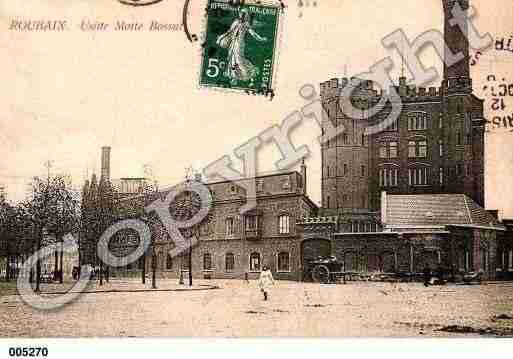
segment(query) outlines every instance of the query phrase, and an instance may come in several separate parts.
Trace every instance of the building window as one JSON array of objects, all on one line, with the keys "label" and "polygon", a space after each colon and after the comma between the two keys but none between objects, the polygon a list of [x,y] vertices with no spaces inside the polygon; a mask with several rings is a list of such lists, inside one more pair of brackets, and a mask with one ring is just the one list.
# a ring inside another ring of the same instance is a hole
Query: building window
[{"label": "building window", "polygon": [[466,174],[467,176],[471,176],[472,171],[472,167],[469,165],[467,165],[466,168]]},{"label": "building window", "polygon": [[427,169],[426,167],[423,167],[419,168],[410,168],[408,172],[409,172],[409,184],[410,186],[423,185],[428,185],[427,172],[428,174]]},{"label": "building window", "polygon": [[442,157],[443,157],[443,141],[441,138],[439,141],[439,156]]},{"label": "building window", "polygon": [[281,252],[278,254],[277,261],[277,268],[278,272],[289,272],[290,270],[290,256],[288,252]]},{"label": "building window", "polygon": [[412,140],[408,142],[408,157],[410,158],[414,158],[418,157],[423,158],[427,157],[428,148],[427,147],[427,141],[425,140]]},{"label": "building window", "polygon": [[379,181],[380,187],[396,187],[398,182],[398,169],[394,168],[392,169],[388,169],[384,168],[386,169],[380,169],[379,174]]},{"label": "building window", "polygon": [[326,207],[330,208],[330,198],[328,195],[326,198],[327,206]]},{"label": "building window", "polygon": [[233,253],[227,253],[225,256],[225,271],[228,272],[233,272],[234,270],[235,258]]},{"label": "building window", "polygon": [[443,167],[440,167],[439,170],[439,184],[442,185],[444,184],[444,171]]},{"label": "building window", "polygon": [[233,236],[234,234],[234,218],[231,217],[226,219],[226,236]]},{"label": "building window", "polygon": [[388,143],[389,151],[389,158],[396,158],[398,154],[397,146],[397,142],[395,141],[393,141]]},{"label": "building window", "polygon": [[364,175],[365,177],[366,169],[365,165],[362,165],[361,168],[361,174],[362,178]]},{"label": "building window", "polygon": [[212,269],[212,257],[210,253],[204,253],[203,258],[203,270],[207,271],[211,271]]},{"label": "building window", "polygon": [[250,271],[254,272],[259,271],[260,271],[261,263],[260,253],[254,252],[250,254]]},{"label": "building window", "polygon": [[398,128],[397,123],[398,122],[397,119],[395,120],[390,124],[386,130],[387,131],[397,131]]},{"label": "building window", "polygon": [[166,263],[166,268],[167,270],[171,270],[173,267],[173,259],[171,255],[169,254],[167,254]]},{"label": "building window", "polygon": [[343,174],[346,175],[347,175],[348,171],[348,167],[347,164],[344,164],[343,167]]},{"label": "building window", "polygon": [[421,112],[414,112],[416,113],[412,113],[408,114],[408,130],[425,130],[428,128],[428,124],[429,116],[427,113]]},{"label": "building window", "polygon": [[230,187],[230,193],[233,194],[237,193],[237,188],[236,186],[232,184]]},{"label": "building window", "polygon": [[365,136],[362,132],[361,137],[361,142],[362,146],[365,146]]},{"label": "building window", "polygon": [[461,136],[461,132],[458,131],[457,134],[457,145],[461,145],[462,144],[461,140],[462,140]]},{"label": "building window", "polygon": [[264,188],[264,181],[262,180],[257,180],[257,191],[259,192],[263,192]]},{"label": "building window", "polygon": [[439,129],[442,129],[443,127],[443,114],[441,111],[439,114]]},{"label": "building window", "polygon": [[379,157],[382,158],[387,158],[388,156],[387,150],[387,146],[385,142],[383,142],[380,144],[379,153]]},{"label": "building window", "polygon": [[348,144],[348,137],[347,133],[344,133],[342,136],[342,140],[343,144]]},{"label": "building window", "polygon": [[279,234],[289,234],[290,232],[290,219],[289,215],[281,215],[278,217],[279,229]]},{"label": "building window", "polygon": [[398,145],[396,141],[391,141],[389,142],[381,142],[380,146],[379,153],[380,158],[396,158],[398,154],[398,150],[397,149]]},{"label": "building window", "polygon": [[246,231],[256,230],[257,228],[257,216],[255,215],[249,215],[245,217],[245,227]]},{"label": "building window", "polygon": [[455,170],[456,172],[456,176],[458,176],[462,174],[462,167],[461,163],[457,163],[459,164],[456,164]]}]

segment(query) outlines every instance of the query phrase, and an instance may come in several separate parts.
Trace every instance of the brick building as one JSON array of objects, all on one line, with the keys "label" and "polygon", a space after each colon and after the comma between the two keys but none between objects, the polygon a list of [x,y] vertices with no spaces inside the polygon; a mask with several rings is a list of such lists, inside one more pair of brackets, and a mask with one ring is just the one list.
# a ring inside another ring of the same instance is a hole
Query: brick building
[{"label": "brick building", "polygon": [[[384,272],[391,273],[421,273],[426,265],[433,270],[440,267],[455,273],[483,272],[483,279],[493,279],[501,258],[497,258],[499,238],[504,235],[504,226],[491,214],[483,209],[469,197],[463,194],[390,195],[383,191],[381,198],[381,218],[382,232],[365,231],[346,232],[343,225],[337,222],[340,217],[305,218],[298,225],[302,238],[304,262],[317,257],[333,255],[344,264],[343,271],[366,273]],[[304,279],[309,280],[309,273],[304,273]],[[509,248],[504,251],[506,256],[508,252]]]},{"label": "brick building", "polygon": [[[468,62],[469,44],[463,32],[457,27],[450,26],[451,10],[457,1],[465,10],[470,6],[467,0],[442,0],[445,20],[444,37],[448,46],[454,53],[463,52],[465,59],[449,67],[445,65],[443,80],[440,87],[423,88],[407,83],[406,77],[401,77],[395,91],[400,97],[402,105],[401,114],[395,122],[382,131],[366,136],[365,129],[380,122],[391,112],[389,107],[371,117],[357,119],[342,107],[341,90],[348,85],[351,79],[334,79],[321,83],[321,98],[327,117],[323,121],[330,121],[335,126],[344,125],[346,130],[336,138],[322,145],[322,206],[329,215],[378,211],[380,207],[380,192],[384,190],[390,193],[405,194],[444,193],[464,193],[480,205],[484,206],[484,135],[483,100],[476,97],[472,92],[472,81]],[[372,82],[366,81],[351,94],[351,103],[364,114],[378,102],[384,93],[376,90]]]},{"label": "brick building", "polygon": [[[214,197],[212,221],[201,228],[200,241],[193,249],[192,272],[194,277],[231,278],[255,278],[263,265],[268,265],[278,279],[306,280],[310,278],[308,262],[320,256],[335,255],[347,271],[362,272],[398,272],[419,273],[426,264],[433,269],[439,266],[458,272],[481,271],[486,279],[494,278],[499,264],[502,271],[513,266],[511,241],[504,239],[513,237],[490,213],[484,210],[484,139],[483,101],[473,94],[468,61],[469,45],[463,31],[449,25],[450,11],[456,2],[468,10],[468,0],[442,0],[445,19],[445,40],[453,53],[460,51],[466,56],[464,60],[450,67],[444,66],[444,78],[439,88],[417,88],[401,77],[394,89],[401,97],[402,111],[397,121],[381,132],[366,136],[365,129],[383,120],[390,108],[363,120],[347,114],[339,107],[341,90],[352,80],[336,78],[321,84],[321,99],[329,121],[335,126],[344,125],[346,130],[336,138],[322,145],[321,209],[308,198],[306,191],[306,167],[302,165],[300,173],[294,171],[270,174],[251,179],[206,183]],[[188,268],[188,257],[170,257],[169,252],[173,245],[158,222],[151,232],[156,233],[154,258],[159,276],[175,277]],[[146,193],[144,178],[120,182],[118,204],[141,209],[151,194]],[[364,113],[377,102],[384,93],[374,89],[373,84],[367,81],[351,94],[351,102]],[[241,215],[239,210],[246,200],[240,181],[256,180],[256,209]],[[127,234],[117,239],[117,248],[127,252],[138,243],[135,234]],[[102,156],[102,178],[110,178],[110,153],[104,150]],[[137,273],[144,264],[149,272],[151,258],[126,266],[123,271]],[[124,192],[137,194],[135,202]]]},{"label": "brick building", "polygon": [[[201,226],[199,242],[193,247],[192,258],[192,272],[194,277],[225,278],[244,278],[247,272],[249,280],[257,277],[263,265],[268,265],[278,279],[296,280],[300,279],[300,242],[296,227],[296,221],[301,218],[317,215],[317,206],[306,196],[306,168],[303,164],[301,173],[295,171],[275,173],[260,176],[252,180],[256,180],[256,207],[242,214],[238,212],[246,200],[241,182],[249,179],[206,183],[213,197],[211,220]],[[189,272],[187,252],[173,258],[169,253],[174,246],[161,223],[157,221],[151,231],[156,234],[154,252],[158,276],[178,277],[181,271]],[[124,247],[137,245],[135,234],[130,234],[121,239]],[[142,271],[142,261],[128,266],[124,270],[134,272]],[[149,273],[152,264],[150,255],[146,259],[146,269]],[[158,192],[161,196],[167,192]],[[128,198],[122,201],[134,201]],[[147,203],[147,199],[140,202]]]}]

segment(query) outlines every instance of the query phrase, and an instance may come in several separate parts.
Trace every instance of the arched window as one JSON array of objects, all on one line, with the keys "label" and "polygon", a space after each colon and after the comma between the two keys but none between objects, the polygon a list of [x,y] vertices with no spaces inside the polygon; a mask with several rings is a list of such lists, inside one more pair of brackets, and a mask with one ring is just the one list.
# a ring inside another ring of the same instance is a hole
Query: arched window
[{"label": "arched window", "polygon": [[212,270],[212,257],[210,253],[204,253],[203,258],[203,270],[208,271]]},{"label": "arched window", "polygon": [[277,268],[278,272],[289,272],[290,270],[290,256],[288,252],[280,252],[279,254],[278,252],[277,263]]},{"label": "arched window", "polygon": [[250,254],[250,266],[249,270],[254,272],[256,271],[260,271],[261,265],[261,260],[260,253],[256,252],[254,252]]},{"label": "arched window", "polygon": [[411,158],[423,158],[427,157],[428,148],[427,144],[427,140],[423,138],[420,139],[412,140],[411,139],[408,143],[408,157]]},{"label": "arched window", "polygon": [[420,167],[416,168],[410,168],[408,171],[409,177],[409,185],[411,186],[426,185],[428,184],[428,171],[427,167]]},{"label": "arched window", "polygon": [[167,255],[166,262],[166,269],[171,270],[173,266],[173,260],[172,256],[168,253]]},{"label": "arched window", "polygon": [[234,234],[234,218],[232,217],[228,217],[230,218],[226,218],[226,235],[229,236],[233,236]]},{"label": "arched window", "polygon": [[342,136],[342,140],[343,144],[348,144],[348,137],[347,133],[344,133]]},{"label": "arched window", "polygon": [[414,112],[408,114],[408,130],[425,130],[428,128],[429,114],[428,114],[424,112]]},{"label": "arched window", "polygon": [[233,253],[227,253],[225,256],[225,271],[228,272],[233,272],[234,270],[235,258]]},{"label": "arched window", "polygon": [[398,169],[396,168],[383,168],[379,170],[379,183],[380,187],[396,187],[398,184]]},{"label": "arched window", "polygon": [[290,216],[285,214],[283,214],[278,217],[278,220],[279,234],[289,234],[290,232]]}]

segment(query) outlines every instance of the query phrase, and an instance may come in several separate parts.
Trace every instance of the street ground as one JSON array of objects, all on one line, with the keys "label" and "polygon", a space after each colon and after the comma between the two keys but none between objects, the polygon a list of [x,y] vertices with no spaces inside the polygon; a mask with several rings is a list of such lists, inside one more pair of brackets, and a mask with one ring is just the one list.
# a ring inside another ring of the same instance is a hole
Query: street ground
[{"label": "street ground", "polygon": [[[94,284],[74,302],[58,310],[47,312],[36,310],[24,304],[17,295],[0,296],[0,336],[5,337],[202,337],[210,336],[227,337],[337,337],[341,336],[360,337],[473,337],[487,335],[513,335],[513,283],[497,283],[478,285],[453,285],[426,287],[419,283],[352,282],[334,285],[278,281],[272,291],[269,301],[264,302],[256,281],[245,282],[240,280],[195,280],[194,290],[178,285],[177,280],[158,280],[159,291],[148,291],[151,287],[150,281],[145,285],[134,279],[112,281],[101,288]],[[53,290],[62,291],[62,286],[53,285],[42,289],[48,292]],[[439,331],[448,326],[465,333]],[[202,285],[218,286],[218,289],[208,289]]]}]

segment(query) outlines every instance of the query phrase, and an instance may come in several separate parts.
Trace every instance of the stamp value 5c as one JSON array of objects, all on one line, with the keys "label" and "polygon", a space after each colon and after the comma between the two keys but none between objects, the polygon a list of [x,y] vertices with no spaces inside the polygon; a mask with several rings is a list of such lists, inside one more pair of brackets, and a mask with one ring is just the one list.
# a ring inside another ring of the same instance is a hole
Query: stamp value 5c
[{"label": "stamp value 5c", "polygon": [[262,1],[257,3],[245,1],[236,2],[225,0],[209,0],[207,6],[207,16],[200,73],[200,86],[205,87],[239,90],[248,93],[268,95],[272,93],[278,30],[281,10],[279,5],[266,4]]}]

